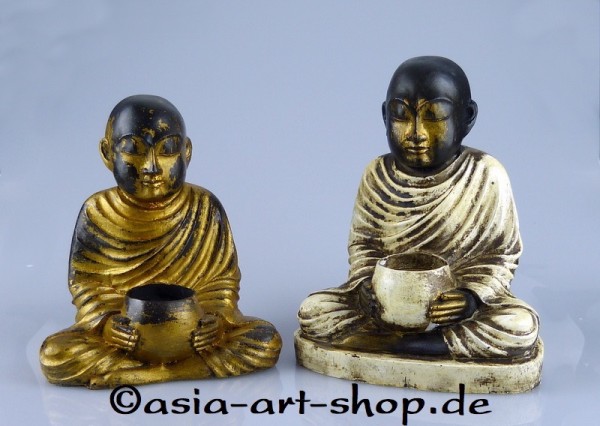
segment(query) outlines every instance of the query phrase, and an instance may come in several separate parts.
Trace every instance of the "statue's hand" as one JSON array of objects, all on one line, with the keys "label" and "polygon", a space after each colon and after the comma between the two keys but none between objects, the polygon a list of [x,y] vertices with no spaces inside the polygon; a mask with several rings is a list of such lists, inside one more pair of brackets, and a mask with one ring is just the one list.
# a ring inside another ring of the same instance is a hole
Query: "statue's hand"
[{"label": "statue's hand", "polygon": [[199,353],[212,346],[219,341],[223,333],[223,325],[221,319],[217,316],[208,314],[203,317],[198,326],[192,333],[192,337],[191,342],[194,349],[197,353]]},{"label": "statue's hand", "polygon": [[474,295],[467,291],[455,289],[441,294],[436,300],[431,303],[429,311],[430,321],[436,324],[443,325],[447,325],[452,324],[469,317],[473,314],[477,307],[477,302]]},{"label": "statue's hand", "polygon": [[139,339],[139,334],[137,330],[130,325],[130,319],[119,314],[110,316],[104,326],[102,335],[106,342],[110,345],[114,346],[127,352],[131,352],[135,347]]}]

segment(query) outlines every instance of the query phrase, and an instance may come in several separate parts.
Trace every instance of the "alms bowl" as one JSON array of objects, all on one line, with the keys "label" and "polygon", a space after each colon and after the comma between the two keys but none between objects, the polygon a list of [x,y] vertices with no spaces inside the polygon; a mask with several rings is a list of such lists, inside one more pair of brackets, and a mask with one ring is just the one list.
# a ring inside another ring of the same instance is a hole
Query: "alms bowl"
[{"label": "alms bowl", "polygon": [[409,253],[390,255],[379,260],[376,265],[372,279],[372,285],[375,297],[379,304],[380,319],[391,328],[398,330],[412,332],[425,330],[430,324],[428,313],[431,302],[444,292],[452,289],[456,286],[454,278],[447,263],[443,258],[429,253],[414,252]]},{"label": "alms bowl", "polygon": [[191,343],[192,332],[196,329],[204,313],[196,298],[194,291],[186,287],[174,284],[153,283],[133,288],[127,292],[123,314],[131,320],[131,324],[139,331],[139,339],[132,355],[137,359],[152,363],[166,363],[184,359],[193,355],[194,353]]}]

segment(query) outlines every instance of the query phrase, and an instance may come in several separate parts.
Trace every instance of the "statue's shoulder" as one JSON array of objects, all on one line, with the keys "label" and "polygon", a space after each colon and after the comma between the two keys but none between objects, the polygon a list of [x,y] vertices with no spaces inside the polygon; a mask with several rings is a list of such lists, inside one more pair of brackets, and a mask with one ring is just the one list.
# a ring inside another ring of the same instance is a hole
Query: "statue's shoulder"
[{"label": "statue's shoulder", "polygon": [[[81,233],[86,234],[87,232],[87,226],[89,225],[91,218],[94,214],[91,212],[95,212],[97,217],[101,210],[100,205],[107,205],[106,201],[109,201],[117,196],[117,187],[115,187],[94,193],[85,200],[80,209],[78,215],[75,228],[75,234]],[[78,244],[74,236],[73,244]]]},{"label": "statue's shoulder", "polygon": [[96,205],[103,200],[109,200],[114,198],[118,196],[117,187],[113,187],[105,190],[99,191],[93,194],[87,198],[84,202],[81,210],[84,211],[88,207]]},{"label": "statue's shoulder", "polygon": [[201,197],[216,198],[214,194],[212,192],[205,188],[198,185],[192,184],[186,182],[185,184],[184,182],[184,189],[188,190],[192,193],[196,195]]},{"label": "statue's shoulder", "polygon": [[387,153],[379,156],[369,162],[365,168],[364,174],[368,174],[375,173],[379,169],[383,169],[389,171],[393,171],[395,164],[393,159],[393,155],[391,153]]},{"label": "statue's shoulder", "polygon": [[201,203],[207,203],[218,210],[224,212],[223,206],[217,196],[207,189],[198,185],[187,183],[184,184],[186,189],[190,191],[190,193],[197,197]]},{"label": "statue's shoulder", "polygon": [[463,155],[467,155],[468,159],[475,165],[473,166],[484,169],[486,173],[491,179],[503,181],[508,179],[508,175],[503,165],[496,158],[489,154],[474,148],[468,147],[464,147]]}]

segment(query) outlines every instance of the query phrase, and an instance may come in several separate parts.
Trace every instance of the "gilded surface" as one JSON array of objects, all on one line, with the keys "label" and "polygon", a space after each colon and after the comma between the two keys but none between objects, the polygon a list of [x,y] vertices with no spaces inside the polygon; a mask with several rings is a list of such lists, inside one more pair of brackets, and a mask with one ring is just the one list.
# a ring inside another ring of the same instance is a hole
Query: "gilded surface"
[{"label": "gilded surface", "polygon": [[[114,173],[119,186],[91,196],[81,209],[73,238],[69,266],[69,286],[77,312],[75,325],[47,338],[42,347],[40,357],[43,372],[51,383],[95,387],[115,386],[122,383],[141,384],[181,379],[234,376],[273,366],[277,361],[281,346],[281,338],[273,326],[266,321],[243,316],[237,307],[240,276],[234,242],[225,212],[216,197],[203,188],[182,182],[191,154],[191,144],[186,137],[181,117],[171,104],[159,97],[139,96],[125,99],[112,115],[100,148],[105,163]],[[150,283],[178,284],[193,290],[204,314],[197,328],[187,337],[191,355],[185,359],[167,364],[139,360],[134,356],[141,334],[123,313],[125,294],[129,289]],[[151,125],[139,126],[131,118],[137,115]]]}]

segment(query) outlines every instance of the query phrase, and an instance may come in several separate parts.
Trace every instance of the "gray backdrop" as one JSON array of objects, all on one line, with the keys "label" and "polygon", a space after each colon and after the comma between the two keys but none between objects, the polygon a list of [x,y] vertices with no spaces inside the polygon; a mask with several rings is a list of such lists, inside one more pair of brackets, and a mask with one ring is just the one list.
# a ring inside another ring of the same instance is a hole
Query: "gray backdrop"
[{"label": "gray backdrop", "polygon": [[[243,277],[240,306],[244,313],[270,319],[284,336],[284,350],[276,369],[239,379],[162,384],[140,388],[144,399],[194,398],[193,388],[199,388],[203,403],[215,397],[248,404],[259,398],[297,398],[301,389],[316,403],[349,396],[351,383],[311,373],[295,366],[292,335],[298,306],[309,292],[343,283],[347,272],[346,244],[354,198],[362,170],[370,160],[388,150],[380,110],[391,73],[406,58],[427,54],[447,56],[461,65],[469,77],[480,116],[465,143],[498,157],[510,174],[518,208],[525,249],[513,286],[514,291],[539,311],[546,351],[542,385],[523,396],[487,396],[492,413],[480,416],[431,414],[428,410],[411,417],[408,424],[588,424],[598,416],[600,296],[598,276],[600,227],[599,106],[599,4],[597,0],[531,1],[281,1],[69,1],[17,0],[0,2],[0,340],[0,417],[40,424],[120,424],[180,422],[186,424],[320,424],[340,422],[363,425],[365,414],[336,416],[318,407],[299,415],[297,406],[282,415],[258,415],[239,409],[227,415],[117,415],[109,405],[109,392],[50,386],[41,376],[36,355],[45,336],[72,324],[75,312],[67,288],[66,273],[70,241],[78,210],[86,196],[115,184],[98,156],[97,146],[111,108],[127,95],[145,93],[166,97],[181,110],[195,148],[187,179],[216,193],[227,210],[237,245]],[[360,396],[377,400],[424,397],[428,406],[441,406],[451,395],[361,385]],[[368,422],[400,424],[399,412],[373,417]]]}]

